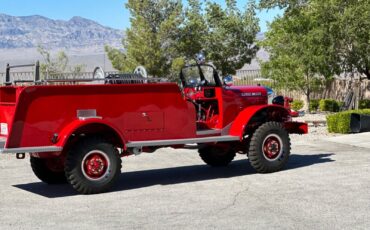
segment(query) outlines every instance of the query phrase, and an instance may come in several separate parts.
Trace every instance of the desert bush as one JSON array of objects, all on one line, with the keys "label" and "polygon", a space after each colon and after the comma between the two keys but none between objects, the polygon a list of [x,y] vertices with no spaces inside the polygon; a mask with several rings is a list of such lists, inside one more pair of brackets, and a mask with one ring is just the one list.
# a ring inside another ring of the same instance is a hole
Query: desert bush
[{"label": "desert bush", "polygon": [[319,107],[320,99],[312,99],[311,101],[310,99],[310,103],[309,110],[311,112],[315,112],[317,111]]},{"label": "desert bush", "polygon": [[304,102],[301,100],[294,100],[291,104],[291,108],[296,111],[297,111],[301,110],[304,106]]}]

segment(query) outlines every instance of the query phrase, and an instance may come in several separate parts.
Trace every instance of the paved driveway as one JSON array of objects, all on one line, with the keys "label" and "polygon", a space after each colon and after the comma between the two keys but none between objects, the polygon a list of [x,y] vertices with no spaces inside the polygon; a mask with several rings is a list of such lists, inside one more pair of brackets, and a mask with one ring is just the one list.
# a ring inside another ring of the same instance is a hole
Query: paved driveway
[{"label": "paved driveway", "polygon": [[356,134],[346,135],[335,137],[329,138],[327,139],[328,141],[341,144],[345,144],[357,147],[366,148],[370,149],[370,132],[365,132],[367,133],[362,133]]},{"label": "paved driveway", "polygon": [[124,172],[119,180],[119,184],[113,192],[97,195],[84,196],[76,194],[68,185],[48,186],[38,181],[32,173],[27,160],[17,160],[4,156],[0,156],[0,229],[27,229],[31,228],[50,229],[211,229],[370,229],[370,149],[339,143],[322,140],[314,142],[295,141],[293,146],[292,155],[286,170],[272,174],[256,174],[244,156],[240,156],[227,168],[211,168],[203,164],[195,151],[164,149],[152,154],[146,154],[136,157],[125,158],[123,165]]}]

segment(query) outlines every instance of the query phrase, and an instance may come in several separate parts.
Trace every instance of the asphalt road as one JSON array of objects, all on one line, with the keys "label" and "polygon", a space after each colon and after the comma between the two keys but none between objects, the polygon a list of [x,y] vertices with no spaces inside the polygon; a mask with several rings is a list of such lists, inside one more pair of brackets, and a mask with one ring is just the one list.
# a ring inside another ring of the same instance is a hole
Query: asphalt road
[{"label": "asphalt road", "polygon": [[[68,185],[49,186],[38,181],[31,171],[28,160],[17,160],[13,157],[0,155],[0,229],[189,229],[370,229],[370,148],[347,144],[342,140],[324,140],[307,143],[303,140],[294,141],[290,160],[285,170],[277,173],[263,175],[255,173],[244,156],[238,156],[229,167],[216,169],[203,164],[194,150],[180,150],[164,149],[152,154],[143,154],[137,157],[124,158],[123,172],[114,191],[104,194],[85,196],[76,194]],[[365,140],[370,140],[370,134]]]}]

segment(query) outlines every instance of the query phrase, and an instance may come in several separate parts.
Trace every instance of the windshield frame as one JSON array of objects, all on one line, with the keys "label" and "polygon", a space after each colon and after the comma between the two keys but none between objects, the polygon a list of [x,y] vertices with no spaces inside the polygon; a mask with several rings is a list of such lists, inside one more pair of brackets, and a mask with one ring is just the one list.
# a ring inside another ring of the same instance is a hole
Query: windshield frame
[{"label": "windshield frame", "polygon": [[[221,87],[222,85],[222,84],[217,71],[212,65],[208,64],[190,64],[192,65],[187,65],[182,68],[180,72],[180,77],[183,87],[195,87],[192,85],[188,85],[187,80],[184,75],[184,70],[189,68],[196,67],[197,67],[199,75],[201,81],[207,81],[204,75],[202,68],[202,66],[208,67],[212,68],[212,74],[214,79],[214,83],[216,83],[208,86],[213,87]],[[206,84],[205,86],[207,86]]]}]

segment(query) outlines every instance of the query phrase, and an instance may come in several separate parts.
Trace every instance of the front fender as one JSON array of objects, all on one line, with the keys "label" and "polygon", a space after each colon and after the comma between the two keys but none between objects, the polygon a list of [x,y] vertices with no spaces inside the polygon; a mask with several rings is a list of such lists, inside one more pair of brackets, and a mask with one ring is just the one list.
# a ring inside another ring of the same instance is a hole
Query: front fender
[{"label": "front fender", "polygon": [[252,106],[248,107],[239,113],[239,114],[235,119],[229,132],[230,135],[235,136],[239,136],[241,141],[243,138],[245,128],[253,117],[260,112],[264,110],[277,111],[284,117],[278,117],[281,118],[286,118],[281,120],[287,120],[290,118],[289,111],[283,107],[278,105],[255,105],[257,106]]}]

